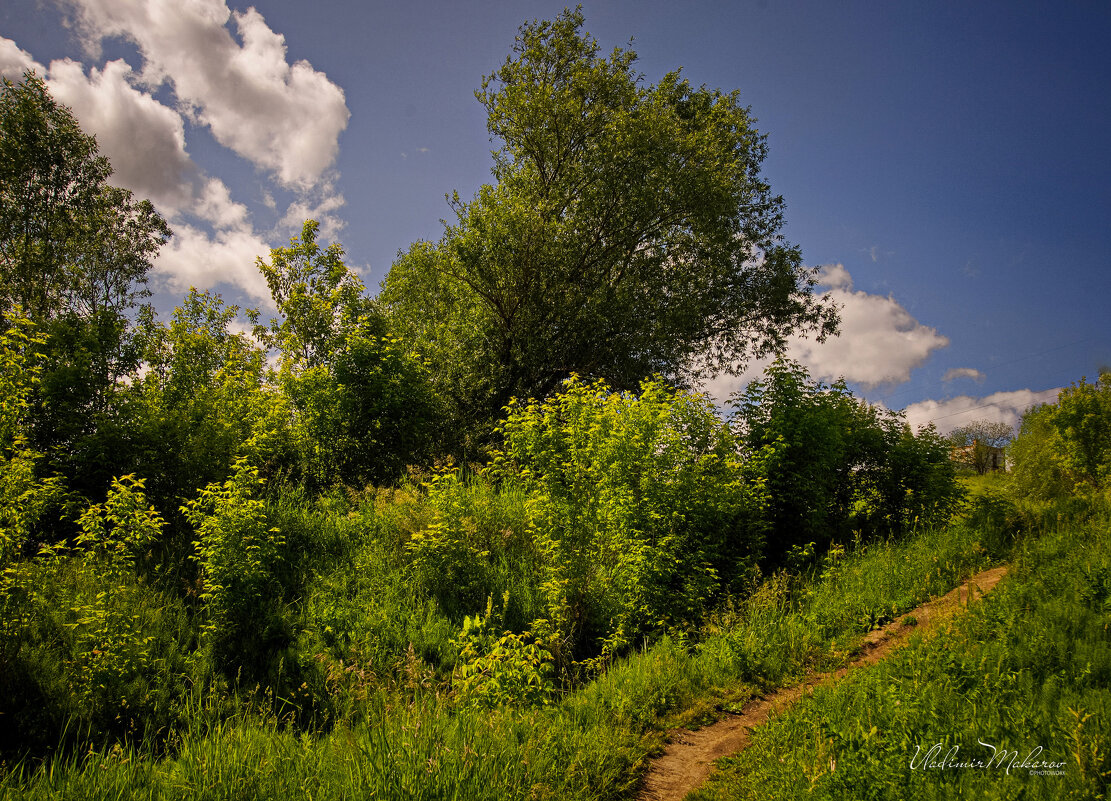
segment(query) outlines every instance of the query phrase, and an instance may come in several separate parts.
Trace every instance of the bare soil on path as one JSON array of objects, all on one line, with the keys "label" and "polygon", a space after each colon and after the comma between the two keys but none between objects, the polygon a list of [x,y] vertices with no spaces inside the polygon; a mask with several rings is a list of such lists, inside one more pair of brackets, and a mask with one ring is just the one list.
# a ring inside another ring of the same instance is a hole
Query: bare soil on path
[{"label": "bare soil on path", "polygon": [[679,729],[671,732],[664,753],[653,762],[645,776],[638,797],[639,801],[679,801],[706,781],[717,759],[738,753],[749,745],[752,729],[768,721],[817,686],[833,683],[852,670],[878,662],[894,650],[905,645],[913,633],[931,630],[965,606],[974,598],[990,591],[1008,570],[1003,566],[979,573],[942,597],[927,602],[866,636],[856,657],[845,666],[835,671],[812,675],[800,683],[752,700],[739,713],[732,713],[720,721],[696,730]]}]

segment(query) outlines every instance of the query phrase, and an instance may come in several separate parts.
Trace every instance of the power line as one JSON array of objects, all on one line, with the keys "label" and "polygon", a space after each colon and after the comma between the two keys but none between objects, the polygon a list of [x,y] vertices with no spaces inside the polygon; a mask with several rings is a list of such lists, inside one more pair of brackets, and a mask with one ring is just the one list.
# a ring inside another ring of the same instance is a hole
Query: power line
[{"label": "power line", "polygon": [[[981,373],[986,373],[997,370],[1003,367],[1018,363],[1042,356],[1061,350],[1072,347],[1099,339],[1098,337],[1087,337],[1082,339],[1023,356],[985,368]],[[888,394],[877,401],[886,404],[894,397],[916,391],[922,391],[923,387],[919,385]],[[931,382],[936,386],[940,386],[942,382]],[[945,419],[943,417],[935,419]]]},{"label": "power line", "polygon": [[930,419],[929,422],[934,422],[969,412],[987,408],[997,407],[996,403],[991,403],[975,407],[972,407]]}]

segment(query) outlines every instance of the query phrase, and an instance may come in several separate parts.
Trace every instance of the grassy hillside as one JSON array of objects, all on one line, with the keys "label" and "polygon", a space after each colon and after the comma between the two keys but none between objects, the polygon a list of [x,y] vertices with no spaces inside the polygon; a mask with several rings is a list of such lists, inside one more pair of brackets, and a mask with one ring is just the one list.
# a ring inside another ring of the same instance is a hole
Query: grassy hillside
[{"label": "grassy hillside", "polygon": [[769,799],[806,797],[821,799],[1013,799],[1105,798],[1111,773],[1111,541],[1106,534],[1111,521],[1106,511],[1079,519],[1061,518],[1041,536],[1024,540],[1016,550],[1012,571],[995,591],[936,636],[920,639],[910,648],[831,687],[821,688],[791,711],[756,733],[752,748],[725,763],[713,783],[695,796],[700,799]]},{"label": "grassy hillside", "polygon": [[[774,575],[758,585],[748,597],[724,606],[689,640],[668,637],[613,664],[606,673],[579,688],[494,707],[460,691],[459,675],[435,671],[411,649],[393,681],[336,661],[329,663],[325,680],[344,703],[328,724],[309,729],[281,713],[288,699],[212,686],[205,693],[198,682],[177,711],[181,729],[162,739],[138,739],[9,766],[0,787],[7,798],[153,797],[158,798],[616,798],[625,797],[668,725],[707,718],[719,703],[743,703],[752,692],[786,683],[810,670],[844,662],[856,638],[1005,554],[1004,539],[971,525],[956,525],[939,532],[922,532],[902,542],[877,542],[845,553],[836,549],[808,576]],[[389,609],[375,614],[372,601],[374,546],[372,541],[323,573],[333,604],[367,602],[363,613],[368,625],[420,626],[425,649],[460,647],[435,633],[450,626],[434,613],[389,621]],[[525,647],[509,639],[486,665],[488,680],[511,686],[533,670]],[[344,574],[367,583],[366,594],[344,598]],[[346,514],[318,519],[318,531],[336,530],[352,519]],[[400,603],[379,592],[378,604]]]}]

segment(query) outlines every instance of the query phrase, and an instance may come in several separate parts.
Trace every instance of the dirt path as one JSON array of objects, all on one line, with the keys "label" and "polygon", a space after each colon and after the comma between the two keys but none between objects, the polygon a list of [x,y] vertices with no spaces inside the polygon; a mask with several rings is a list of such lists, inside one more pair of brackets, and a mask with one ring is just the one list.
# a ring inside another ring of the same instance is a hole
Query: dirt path
[{"label": "dirt path", "polygon": [[[1005,566],[982,572],[947,594],[920,606],[867,636],[861,646],[861,653],[847,665],[835,671],[811,676],[799,684],[750,701],[739,714],[732,714],[718,722],[694,731],[682,729],[672,731],[663,755],[654,761],[643,781],[638,801],[679,801],[709,778],[715,760],[741,751],[749,745],[751,730],[786,708],[813,687],[834,682],[853,669],[878,662],[892,651],[906,644],[912,633],[932,628],[967,604],[971,597],[989,592],[1007,571]],[[907,625],[907,618],[914,616],[917,624]]]}]

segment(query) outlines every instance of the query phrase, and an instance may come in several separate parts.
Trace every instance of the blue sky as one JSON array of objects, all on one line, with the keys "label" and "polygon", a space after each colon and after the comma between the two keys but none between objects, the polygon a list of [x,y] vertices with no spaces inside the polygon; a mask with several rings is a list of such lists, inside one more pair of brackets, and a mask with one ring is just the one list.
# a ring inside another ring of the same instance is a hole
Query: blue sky
[{"label": "blue sky", "polygon": [[[787,238],[801,246],[807,264],[823,267],[827,287],[844,306],[844,334],[824,347],[798,341],[791,352],[824,378],[844,375],[860,394],[945,429],[980,415],[1014,422],[1025,405],[1053,397],[1051,391],[1111,363],[1111,135],[1111,6],[1104,2],[1000,3],[656,2],[585,2],[586,27],[606,50],[631,43],[648,83],[679,66],[693,83],[740,91],[770,141],[766,177],[787,202]],[[36,65],[114,162],[117,182],[155,200],[178,234],[158,263],[159,303],[169,309],[189,284],[216,287],[230,298],[257,304],[264,288],[253,271],[254,258],[295,233],[305,215],[319,218],[374,289],[398,252],[419,238],[438,239],[451,190],[467,198],[491,176],[484,111],[472,96],[482,77],[503,61],[523,20],[556,16],[564,6],[555,2],[414,3],[259,2],[252,6],[213,0],[137,3],[120,0],[6,0],[0,11],[0,71],[17,78],[22,67]],[[721,396],[738,387],[737,379],[718,379],[709,386]]]}]

